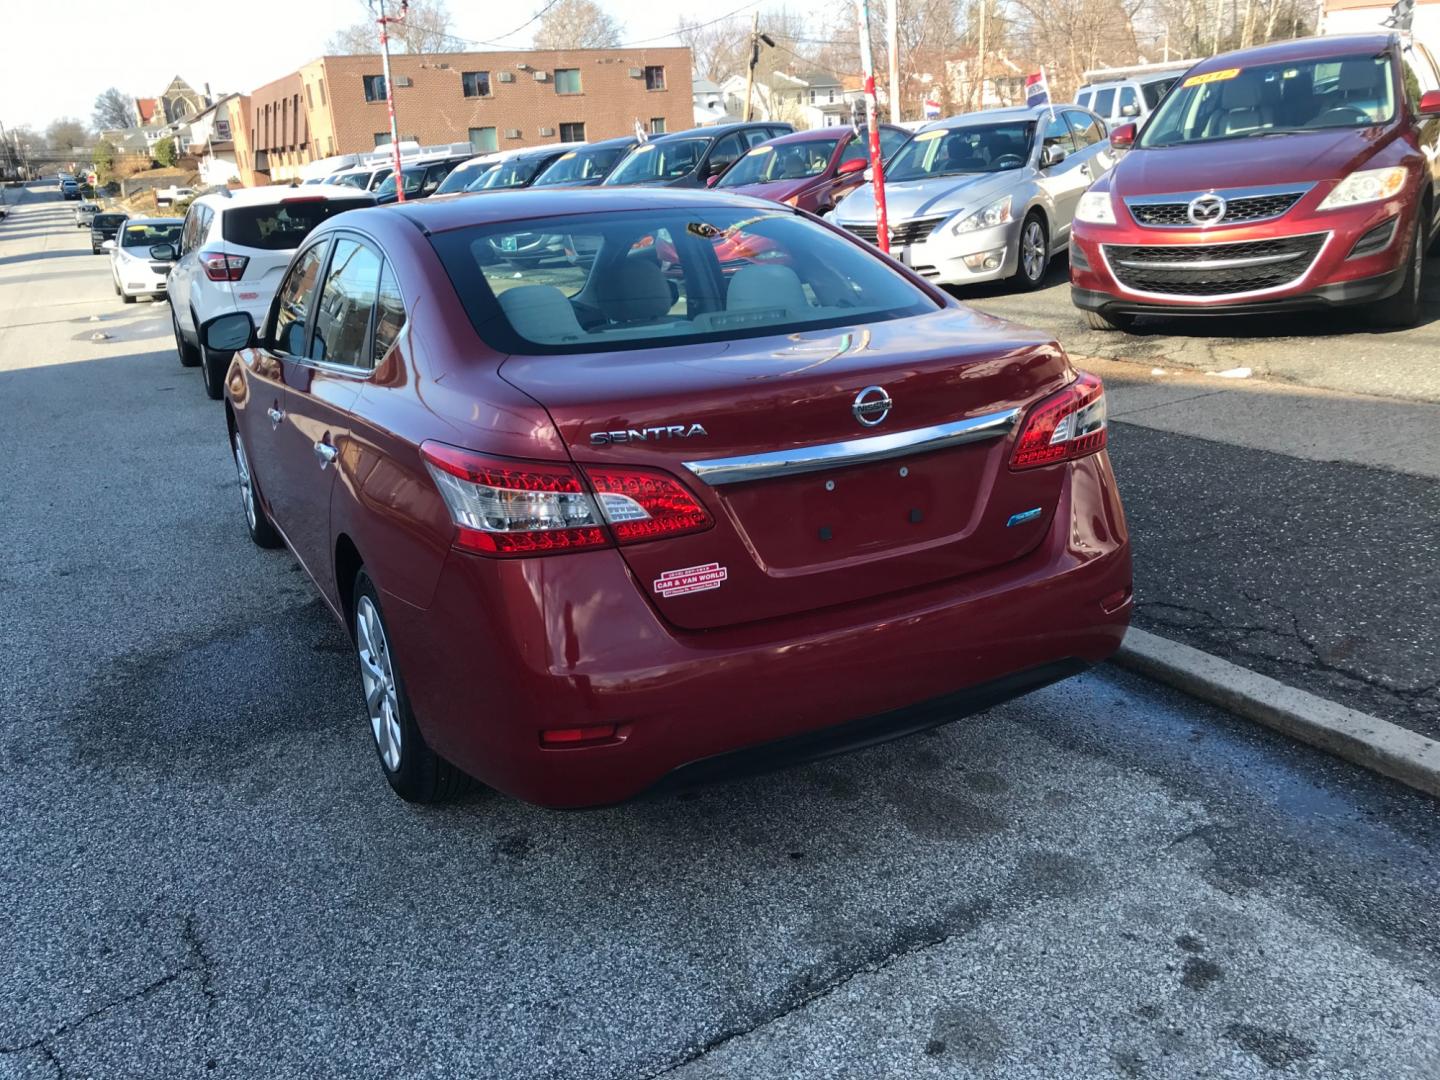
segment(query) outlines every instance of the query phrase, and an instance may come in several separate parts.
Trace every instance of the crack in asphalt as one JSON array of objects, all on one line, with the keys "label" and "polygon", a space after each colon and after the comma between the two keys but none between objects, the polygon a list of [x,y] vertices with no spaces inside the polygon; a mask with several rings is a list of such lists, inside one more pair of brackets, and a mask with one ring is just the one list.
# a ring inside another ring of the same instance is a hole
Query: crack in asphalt
[{"label": "crack in asphalt", "polygon": [[0,1046],[0,1057],[39,1051],[54,1069],[60,1080],[65,1080],[68,1071],[50,1043],[113,1011],[147,998],[190,974],[198,975],[199,989],[206,1002],[207,1017],[218,999],[213,983],[214,965],[194,924],[193,913],[182,915],[181,937],[191,955],[188,962],[140,987],[102,1004],[60,1025],[42,1036],[25,1043]]}]

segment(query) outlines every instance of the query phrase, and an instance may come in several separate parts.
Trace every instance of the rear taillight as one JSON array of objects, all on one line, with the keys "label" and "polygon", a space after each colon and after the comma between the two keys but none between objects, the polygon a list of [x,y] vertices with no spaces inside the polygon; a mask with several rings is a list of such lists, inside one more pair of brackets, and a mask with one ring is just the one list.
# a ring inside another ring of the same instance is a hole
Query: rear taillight
[{"label": "rear taillight", "polygon": [[494,458],[433,441],[422,444],[421,453],[457,528],[456,545],[471,551],[503,556],[540,555],[595,548],[678,535],[710,527],[710,514],[677,481],[656,470],[599,468],[586,470],[594,496],[570,464]]},{"label": "rear taillight", "polygon": [[201,251],[198,256],[207,277],[213,281],[237,281],[241,279],[248,262],[248,257],[210,251]]},{"label": "rear taillight", "polygon": [[1034,406],[1026,417],[1010,461],[1011,469],[1026,469],[1074,459],[1099,451],[1107,445],[1106,405],[1101,379],[1087,373],[1081,373],[1073,383]]}]

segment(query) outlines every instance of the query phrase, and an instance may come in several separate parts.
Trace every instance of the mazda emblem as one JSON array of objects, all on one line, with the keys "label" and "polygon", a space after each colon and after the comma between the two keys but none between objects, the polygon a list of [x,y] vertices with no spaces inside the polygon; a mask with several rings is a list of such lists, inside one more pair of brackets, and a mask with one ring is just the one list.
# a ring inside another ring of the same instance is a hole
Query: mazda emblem
[{"label": "mazda emblem", "polygon": [[1227,205],[1225,198],[1213,193],[1206,193],[1198,196],[1190,201],[1187,208],[1187,215],[1192,224],[1203,227],[1218,224],[1225,216]]},{"label": "mazda emblem", "polygon": [[892,400],[883,387],[877,386],[870,386],[861,391],[854,400],[852,407],[852,413],[857,421],[864,426],[875,426],[881,423],[887,416],[892,407]]}]

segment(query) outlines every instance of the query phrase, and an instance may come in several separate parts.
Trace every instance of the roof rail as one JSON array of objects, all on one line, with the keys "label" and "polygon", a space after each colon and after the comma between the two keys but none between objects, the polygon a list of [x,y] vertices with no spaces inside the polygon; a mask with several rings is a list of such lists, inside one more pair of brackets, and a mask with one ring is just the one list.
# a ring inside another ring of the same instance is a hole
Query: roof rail
[{"label": "roof rail", "polygon": [[1200,62],[1201,58],[1190,58],[1164,62],[1141,64],[1122,67],[1091,69],[1082,72],[1082,85],[1097,82],[1116,81],[1141,75],[1171,71],[1183,71]]}]

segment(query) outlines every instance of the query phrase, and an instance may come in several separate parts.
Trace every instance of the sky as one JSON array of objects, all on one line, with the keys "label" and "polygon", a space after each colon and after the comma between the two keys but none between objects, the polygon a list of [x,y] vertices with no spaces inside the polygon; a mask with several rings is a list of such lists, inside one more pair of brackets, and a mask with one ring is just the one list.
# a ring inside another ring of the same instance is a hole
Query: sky
[{"label": "sky", "polygon": [[[177,73],[199,91],[207,81],[214,93],[251,90],[323,54],[325,42],[336,29],[367,17],[359,0],[42,0],[25,5],[23,20],[14,21],[0,69],[0,123],[8,127],[27,125],[40,132],[54,119],[68,115],[89,123],[96,95],[112,85],[136,97],[158,96]],[[707,21],[740,7],[746,0],[723,0],[721,8],[696,0],[600,0],[621,26],[624,43],[675,44],[668,36],[681,16]],[[503,4],[488,0],[447,0],[457,36],[491,40],[516,29],[542,6],[545,0],[522,0]],[[503,41],[516,49],[528,46],[533,25]]]}]

